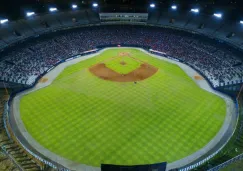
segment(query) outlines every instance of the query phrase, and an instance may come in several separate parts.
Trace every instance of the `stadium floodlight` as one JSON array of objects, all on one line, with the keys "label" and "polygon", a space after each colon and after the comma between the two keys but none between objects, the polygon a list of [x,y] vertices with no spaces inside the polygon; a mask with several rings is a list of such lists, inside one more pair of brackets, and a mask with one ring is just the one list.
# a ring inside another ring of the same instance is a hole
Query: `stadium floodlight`
[{"label": "stadium floodlight", "polygon": [[155,8],[155,4],[153,3],[151,4],[150,5],[151,8]]},{"label": "stadium floodlight", "polygon": [[35,15],[35,12],[27,12],[26,15],[27,17],[31,17],[31,16]]},{"label": "stadium floodlight", "polygon": [[98,8],[98,3],[93,3],[92,6],[96,8],[97,6]]},{"label": "stadium floodlight", "polygon": [[72,7],[72,9],[77,9],[79,7],[75,4],[73,4]]},{"label": "stadium floodlight", "polygon": [[218,18],[222,18],[222,14],[220,13],[214,13],[214,16]]},{"label": "stadium floodlight", "polygon": [[49,8],[50,13],[51,12],[53,12],[57,11],[57,8],[54,8],[53,7]]},{"label": "stadium floodlight", "polygon": [[171,8],[171,9],[176,10],[177,8],[177,6],[176,5],[172,5]]},{"label": "stadium floodlight", "polygon": [[243,20],[241,20],[240,23],[241,24],[243,25]]},{"label": "stadium floodlight", "polygon": [[3,24],[8,22],[10,20],[6,19],[1,19],[0,22],[0,24]]},{"label": "stadium floodlight", "polygon": [[199,13],[199,9],[195,8],[190,10],[192,11],[191,12],[195,13]]}]

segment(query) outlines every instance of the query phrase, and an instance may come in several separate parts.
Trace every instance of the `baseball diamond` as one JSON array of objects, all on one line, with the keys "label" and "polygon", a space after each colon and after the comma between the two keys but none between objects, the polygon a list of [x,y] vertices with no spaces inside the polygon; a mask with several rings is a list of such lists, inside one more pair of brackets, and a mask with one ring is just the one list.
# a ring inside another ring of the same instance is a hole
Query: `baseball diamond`
[{"label": "baseball diamond", "polygon": [[241,14],[243,10],[243,0],[178,1],[160,0],[124,0],[120,1],[114,0],[74,0],[40,0],[36,1],[18,0],[3,0],[0,7],[0,128],[0,171],[219,171],[243,170],[243,38],[243,21]]},{"label": "baseball diamond", "polygon": [[[179,66],[170,62],[153,57],[147,53],[133,48],[111,48],[93,57],[69,66],[63,70],[53,82],[48,86],[26,94],[20,100],[20,116],[26,129],[33,139],[46,149],[66,159],[91,166],[99,167],[102,163],[107,164],[130,165],[159,163],[165,161],[171,163],[191,155],[204,147],[215,137],[222,127],[225,121],[227,107],[224,99],[203,89]],[[198,82],[204,79],[196,74]]]}]

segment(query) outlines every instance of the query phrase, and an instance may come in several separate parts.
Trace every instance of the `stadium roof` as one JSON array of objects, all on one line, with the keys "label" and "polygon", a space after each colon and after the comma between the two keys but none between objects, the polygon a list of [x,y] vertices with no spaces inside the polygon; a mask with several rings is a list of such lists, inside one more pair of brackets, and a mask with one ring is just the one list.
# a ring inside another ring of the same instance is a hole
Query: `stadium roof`
[{"label": "stadium roof", "polygon": [[156,9],[163,8],[169,8],[173,4],[178,5],[178,10],[183,10],[187,11],[193,8],[200,8],[200,12],[208,13],[212,13],[213,10],[230,11],[234,17],[236,13],[241,17],[243,17],[243,0],[94,0],[49,0],[2,0],[0,7],[0,17],[3,17],[13,19],[21,18],[25,16],[27,10],[34,11],[37,13],[41,13],[48,12],[49,7],[54,5],[61,11],[70,9],[70,5],[74,3],[78,5],[80,9],[85,8],[91,8],[94,2],[99,4],[101,11],[110,12],[146,12],[149,4],[153,3],[156,5]]}]

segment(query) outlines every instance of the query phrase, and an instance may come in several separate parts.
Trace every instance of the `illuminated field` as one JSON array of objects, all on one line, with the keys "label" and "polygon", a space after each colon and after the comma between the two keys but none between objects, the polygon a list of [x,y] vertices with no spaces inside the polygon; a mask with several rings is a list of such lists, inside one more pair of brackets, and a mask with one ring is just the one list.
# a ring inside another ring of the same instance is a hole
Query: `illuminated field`
[{"label": "illuminated field", "polygon": [[[172,162],[190,155],[205,146],[217,133],[223,124],[226,113],[226,105],[223,99],[202,89],[176,65],[165,61],[154,58],[136,49],[110,49],[97,56],[71,66],[65,69],[50,86],[28,94],[21,99],[20,108],[21,116],[26,128],[33,138],[50,151],[70,160],[93,166],[100,166],[100,163],[127,165],[156,163],[165,161]],[[108,71],[115,75],[96,75],[101,72]],[[141,74],[139,69],[143,66],[143,72],[146,68],[148,71]],[[138,80],[132,82],[132,78],[138,78]],[[146,75],[149,71],[150,69],[152,74]],[[120,80],[127,80],[126,83]]]}]

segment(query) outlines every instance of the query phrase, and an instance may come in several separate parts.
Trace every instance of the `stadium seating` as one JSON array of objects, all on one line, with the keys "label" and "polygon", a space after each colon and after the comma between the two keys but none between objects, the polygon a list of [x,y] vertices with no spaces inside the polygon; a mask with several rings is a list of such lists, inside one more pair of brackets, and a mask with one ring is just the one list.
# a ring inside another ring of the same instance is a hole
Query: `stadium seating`
[{"label": "stadium seating", "polygon": [[[8,45],[2,40],[0,40],[0,49],[6,48],[5,47]],[[0,51],[1,51],[2,50],[0,50]]]},{"label": "stadium seating", "polygon": [[[174,57],[182,60],[202,72],[210,81],[214,87],[216,87],[233,84],[236,84],[243,81],[241,54],[233,52],[230,47],[218,42],[205,39],[194,34],[189,34],[174,30],[144,27],[140,28],[136,26],[132,27],[124,26],[103,26],[91,28],[83,28],[79,30],[71,30],[61,34],[55,34],[48,37],[50,38],[39,38],[29,43],[28,42],[11,50],[6,50],[0,54],[0,80],[11,83],[15,83],[25,85],[32,85],[37,77],[62,60],[80,53],[84,51],[92,49],[99,45],[116,44],[129,44],[149,46],[156,50],[162,51]],[[78,10],[76,11],[62,12],[51,14],[46,14],[32,18],[24,19],[4,25],[0,29],[0,48],[4,48],[12,44],[24,39],[61,29],[92,24],[99,24],[99,18],[98,14],[91,10]],[[177,28],[194,31],[205,35],[212,36],[216,35],[220,38],[238,47],[243,47],[243,35],[241,31],[242,27],[236,24],[230,24],[226,21],[219,20],[215,22],[213,16],[209,17],[205,15],[196,15],[189,12],[185,14],[178,11],[167,10],[168,11],[156,11],[149,14],[148,24]]]},{"label": "stadium seating", "polygon": [[182,32],[165,29],[142,27],[135,27],[131,28],[126,26],[103,26],[105,27],[84,28],[77,31],[70,31],[60,35],[53,36],[47,39],[39,39],[33,43],[28,43],[22,47],[4,53],[4,60],[0,61],[1,75],[1,79],[9,82],[13,82],[30,85],[34,83],[35,79],[40,75],[60,61],[71,56],[77,55],[82,52],[87,50],[94,49],[96,46],[104,44],[119,44],[123,43],[128,44],[151,46],[153,49],[165,52],[170,55],[182,60],[205,74],[215,87],[222,85],[233,84],[237,83],[242,80],[243,75],[241,62],[238,54],[231,52],[231,50],[223,48],[221,44],[206,40],[204,41],[199,41],[197,36],[186,34]]}]

